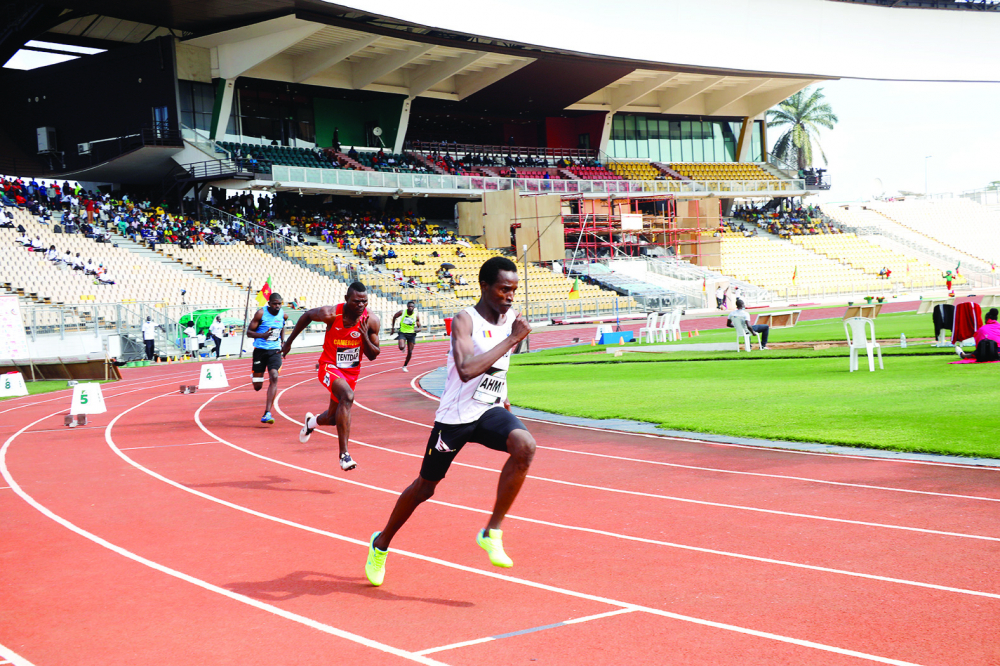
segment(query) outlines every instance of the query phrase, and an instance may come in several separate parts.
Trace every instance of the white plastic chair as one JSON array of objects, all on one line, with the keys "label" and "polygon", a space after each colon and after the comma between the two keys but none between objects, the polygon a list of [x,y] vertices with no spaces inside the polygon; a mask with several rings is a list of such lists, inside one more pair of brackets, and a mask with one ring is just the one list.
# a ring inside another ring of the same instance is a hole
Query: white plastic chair
[{"label": "white plastic chair", "polygon": [[639,329],[639,337],[640,341],[643,341],[643,337],[645,333],[645,342],[656,342],[657,324],[657,315],[654,311],[647,315],[646,326]]},{"label": "white plastic chair", "polygon": [[746,350],[749,353],[752,349],[752,337],[753,331],[749,328],[748,328],[746,320],[740,317],[732,317],[731,322],[732,320],[737,336],[737,351],[740,352],[740,342],[742,337],[745,344]]},{"label": "white plastic chair", "polygon": [[664,333],[666,341],[677,341],[681,339],[680,323],[681,319],[681,310],[675,310],[667,315],[664,320]]},{"label": "white plastic chair", "polygon": [[[881,353],[881,349],[875,338],[874,321],[868,318],[855,317],[844,320],[845,331],[850,351],[850,373],[859,369],[858,354],[861,349],[866,350],[868,358],[869,370],[874,372],[874,363],[873,350],[878,353],[879,369],[884,369]],[[871,339],[869,340],[867,334],[867,327],[871,327]]]}]

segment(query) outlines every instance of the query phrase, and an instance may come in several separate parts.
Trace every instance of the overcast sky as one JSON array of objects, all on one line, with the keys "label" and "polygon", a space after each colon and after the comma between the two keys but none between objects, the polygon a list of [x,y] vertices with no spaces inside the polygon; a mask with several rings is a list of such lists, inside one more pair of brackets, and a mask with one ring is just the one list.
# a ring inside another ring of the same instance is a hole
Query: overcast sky
[{"label": "overcast sky", "polygon": [[[852,201],[868,198],[873,194],[875,178],[881,179],[887,195],[902,190],[923,192],[926,161],[928,188],[931,193],[958,192],[985,187],[991,181],[1000,180],[1000,123],[996,111],[1000,106],[1000,84],[886,82],[843,79],[822,84],[826,97],[840,121],[834,130],[824,132],[819,139],[828,159],[833,188],[818,199],[826,201]],[[769,133],[769,142],[777,138],[776,129]]]},{"label": "overcast sky", "polygon": [[[958,192],[985,187],[991,181],[1000,180],[1000,122],[997,112],[1000,107],[1000,83],[925,83],[870,81],[843,79],[822,84],[826,97],[840,121],[834,130],[823,132],[819,139],[828,159],[833,188],[817,196],[814,201],[856,201],[870,198],[877,188],[875,178],[880,179],[885,193],[892,194],[902,190],[923,192],[926,162],[928,190],[933,193]],[[38,52],[21,51],[4,66],[26,70],[66,58]],[[776,129],[768,133],[771,143],[780,135]]]}]

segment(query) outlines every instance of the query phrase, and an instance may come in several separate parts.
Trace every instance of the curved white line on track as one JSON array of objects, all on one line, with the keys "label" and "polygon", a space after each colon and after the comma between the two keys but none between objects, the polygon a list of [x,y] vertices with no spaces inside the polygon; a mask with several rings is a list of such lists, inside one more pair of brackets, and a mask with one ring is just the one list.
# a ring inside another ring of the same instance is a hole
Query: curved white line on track
[{"label": "curved white line on track", "polygon": [[[566,449],[556,447],[537,445],[539,449],[550,450],[579,455],[684,469],[816,483],[820,484],[953,498],[992,502],[1000,502],[1000,498],[996,498],[892,487],[842,482],[802,477],[695,466]],[[725,443],[721,443],[645,433],[636,433],[563,423],[527,417],[518,417],[523,420],[552,426],[587,430],[611,434],[616,434],[663,440],[672,440],[712,445],[717,444],[730,445]],[[430,429],[432,426],[384,413],[362,405],[355,401],[355,405],[364,410],[389,418]],[[411,388],[417,393],[432,400],[440,402],[440,398],[420,388],[418,380],[433,370],[416,376],[410,381]],[[868,461],[906,462],[922,462],[854,456],[846,456],[835,454],[815,454],[843,458],[861,459]],[[993,468],[963,465],[952,465],[941,463],[940,466],[993,471]],[[786,453],[787,449],[767,449],[763,447],[747,447],[743,445],[733,445],[742,448],[766,449]],[[798,451],[787,451],[794,453],[813,453]]]},{"label": "curved white line on track", "polygon": [[[431,666],[441,666],[440,662],[357,635],[237,593],[153,561],[108,541],[78,526],[56,514],[27,494],[12,477],[6,465],[6,454],[13,440],[33,425],[53,415],[48,415],[25,426],[7,440],[0,451],[0,472],[13,490],[27,503],[44,515],[69,530],[117,554],[165,574],[244,604],[309,627],[377,650]],[[114,425],[122,416],[152,401],[176,393],[172,392],[145,400],[122,412],[109,423],[105,430],[106,440],[111,448],[128,463],[155,477],[177,486],[182,487],[140,466],[118,450],[111,438],[111,431]]]},{"label": "curved white line on track", "polygon": [[[640,537],[591,528],[570,525],[509,514],[505,518],[544,526],[598,535],[622,540],[744,560],[872,580],[988,598],[1000,599],[1000,594],[897,578],[750,555]],[[194,417],[196,424],[208,436],[223,444],[243,453],[267,462],[298,471],[354,486],[398,496],[399,491],[360,482],[272,458],[239,446],[217,435],[204,425],[200,418],[201,411],[217,398],[236,389],[231,389],[212,397],[196,410]],[[433,499],[429,499],[428,503],[489,516],[491,511]],[[405,453],[366,443],[352,438],[350,442],[367,447],[411,457],[422,457],[418,454]],[[467,464],[461,464],[466,467],[496,473],[493,469]],[[315,430],[325,435],[335,439],[336,435],[320,430]],[[278,410],[290,422],[301,424]],[[297,384],[285,389],[294,388]]]},{"label": "curved white line on track", "polygon": [[[452,562],[408,551],[393,549],[393,553],[458,570],[573,597],[603,603],[625,609],[645,612],[658,616],[814,649],[896,666],[919,666],[916,664],[847,649],[694,617],[571,590],[508,575],[482,570]],[[268,514],[217,498],[174,481],[142,466],[129,458],[116,447],[110,435],[114,422],[107,426],[106,439],[110,447],[126,462],[141,471],[176,488],[230,508],[270,521],[367,548],[368,542],[323,530]],[[253,456],[266,460],[270,459],[232,444],[212,433],[199,422],[198,413],[216,398],[236,388],[209,398],[195,413],[196,421],[201,429],[218,441]],[[360,486],[395,494],[395,492],[370,486],[273,460],[277,464]],[[0,465],[4,464],[1,450],[0,452]],[[148,400],[127,410],[136,409]],[[418,655],[411,653],[415,661]],[[124,411],[115,421],[126,413]]]},{"label": "curved white line on track", "polygon": [[6,661],[0,661],[0,664],[11,664],[14,666],[34,666],[31,662],[14,652],[9,648],[1,644],[0,645],[0,658]]}]

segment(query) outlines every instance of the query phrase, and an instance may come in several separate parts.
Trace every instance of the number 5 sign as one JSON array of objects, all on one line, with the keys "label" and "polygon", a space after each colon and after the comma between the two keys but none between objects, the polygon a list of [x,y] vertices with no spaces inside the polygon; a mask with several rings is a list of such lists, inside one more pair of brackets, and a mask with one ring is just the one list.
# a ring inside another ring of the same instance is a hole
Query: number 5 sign
[{"label": "number 5 sign", "polygon": [[71,415],[84,414],[97,414],[107,412],[100,383],[81,383],[75,385],[72,400],[70,412]]}]

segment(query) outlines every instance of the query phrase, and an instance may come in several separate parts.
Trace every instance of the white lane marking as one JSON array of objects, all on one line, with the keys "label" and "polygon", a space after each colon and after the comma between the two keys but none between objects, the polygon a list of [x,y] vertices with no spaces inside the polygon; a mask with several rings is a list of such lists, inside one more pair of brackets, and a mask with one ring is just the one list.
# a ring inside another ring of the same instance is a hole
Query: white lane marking
[{"label": "white lane marking", "polygon": [[[943,536],[1000,542],[1000,537],[963,533],[840,518],[723,503],[615,488],[606,486],[599,486],[544,477],[529,474],[527,478],[539,481],[606,492],[658,499],[728,509],[862,526],[915,532]],[[421,455],[365,443],[352,439],[356,444],[395,454],[422,459]],[[366,407],[355,400],[354,405],[373,413],[393,419],[431,429],[431,426],[394,416]],[[280,416],[300,426],[304,424],[282,412],[278,400],[284,392],[297,387],[302,383],[286,387],[274,400],[274,407]],[[501,470],[455,461],[451,465],[497,473]],[[337,437],[328,432],[318,429],[314,431],[327,436]],[[563,451],[549,447],[538,446],[539,449]]]},{"label": "white lane marking", "polygon": [[415,653],[423,655],[499,640],[504,638],[523,635],[528,633],[582,623],[613,616],[635,612],[640,609],[634,608],[624,608],[616,610],[568,620],[543,626],[492,636],[421,650]]},{"label": "white lane marking", "polygon": [[[832,481],[812,478],[695,466],[618,456],[607,454],[570,450],[556,447],[536,445],[541,449],[600,458],[694,470],[807,482],[828,485],[925,495],[992,502],[1000,502],[1000,498],[996,498],[892,487]],[[619,434],[664,440],[673,440],[705,444],[716,444],[705,440],[697,440],[644,433],[634,433],[575,425],[525,417],[518,417],[524,420],[553,426],[584,429],[611,434]],[[432,426],[384,413],[362,405],[355,401],[355,405],[364,410],[389,418],[430,429]],[[417,381],[432,370],[412,378],[410,385],[418,393],[439,402],[438,397],[422,389]],[[822,454],[872,461],[881,459],[859,456],[842,456],[834,454]],[[945,465],[967,469],[986,469],[978,466]],[[899,460],[889,460],[889,462],[906,462]],[[769,449],[783,452],[785,449]]]},{"label": "white lane marking", "polygon": [[[611,538],[739,559],[872,580],[984,597],[1000,599],[1000,594],[934,584],[794,562],[651,539],[591,528],[569,525],[509,514],[505,518],[551,527],[606,536]],[[351,480],[278,460],[238,446],[220,437],[207,428],[200,420],[201,411],[224,392],[213,396],[194,412],[195,422],[207,435],[234,449],[262,460],[295,470],[363,488],[398,496],[398,491]],[[489,515],[490,511],[442,501],[430,499],[428,503],[481,514]],[[413,457],[422,457],[418,454],[403,453],[351,439],[350,441],[359,445]],[[465,464],[463,466],[494,472],[492,469]],[[330,437],[337,437],[332,434],[317,430]],[[294,421],[282,413],[285,418]]]},{"label": "white lane marking", "polygon": [[10,489],[10,487],[8,486],[0,486],[0,490],[6,489]]},{"label": "white lane marking", "polygon": [[[897,666],[917,666],[916,664],[810,641],[713,621],[581,592],[471,567],[405,550],[393,549],[393,553],[450,568],[487,577],[574,597],[629,609],[640,610],[654,615],[815,649]],[[116,448],[110,436],[114,421],[106,429],[106,439],[110,447],[130,465],[151,476],[181,490],[244,513],[315,534],[367,548],[368,542],[338,534],[285,519],[224,500],[186,486],[161,475],[140,465]],[[248,454],[265,460],[269,459],[229,443],[208,431],[200,422],[198,415],[203,408],[226,391],[213,396],[196,411],[195,418],[202,430],[219,441]],[[397,492],[331,476],[278,461],[271,462],[351,484],[393,494]],[[0,450],[0,466],[3,465],[3,450]],[[490,512],[468,508],[481,514]],[[139,407],[146,402],[133,406],[129,411]],[[116,420],[128,412],[122,412]]]},{"label": "white lane marking", "polygon": [[9,648],[6,647],[0,643],[0,658],[4,659],[4,661],[0,661],[0,664],[11,664],[15,666],[34,666],[31,662],[19,655]]},{"label": "white lane marking", "polygon": [[[69,530],[111,551],[162,573],[247,605],[326,633],[384,652],[430,666],[441,666],[440,662],[354,634],[229,590],[148,559],[102,538],[57,515],[25,492],[12,477],[6,465],[6,455],[10,445],[16,437],[46,416],[23,428],[9,438],[0,450],[0,472],[9,485],[24,501],[44,515]],[[105,437],[108,444],[117,454],[131,464],[136,464],[115,447],[110,434],[113,426],[121,417],[133,410],[153,400],[167,396],[173,393],[150,398],[120,413],[105,428]],[[139,466],[144,471],[149,471]]]},{"label": "white lane marking", "polygon": [[159,445],[154,446],[134,447],[123,448],[120,450],[130,450],[153,449],[168,448],[189,446],[193,446],[218,443],[214,441],[208,442],[202,442],[183,444]]}]

